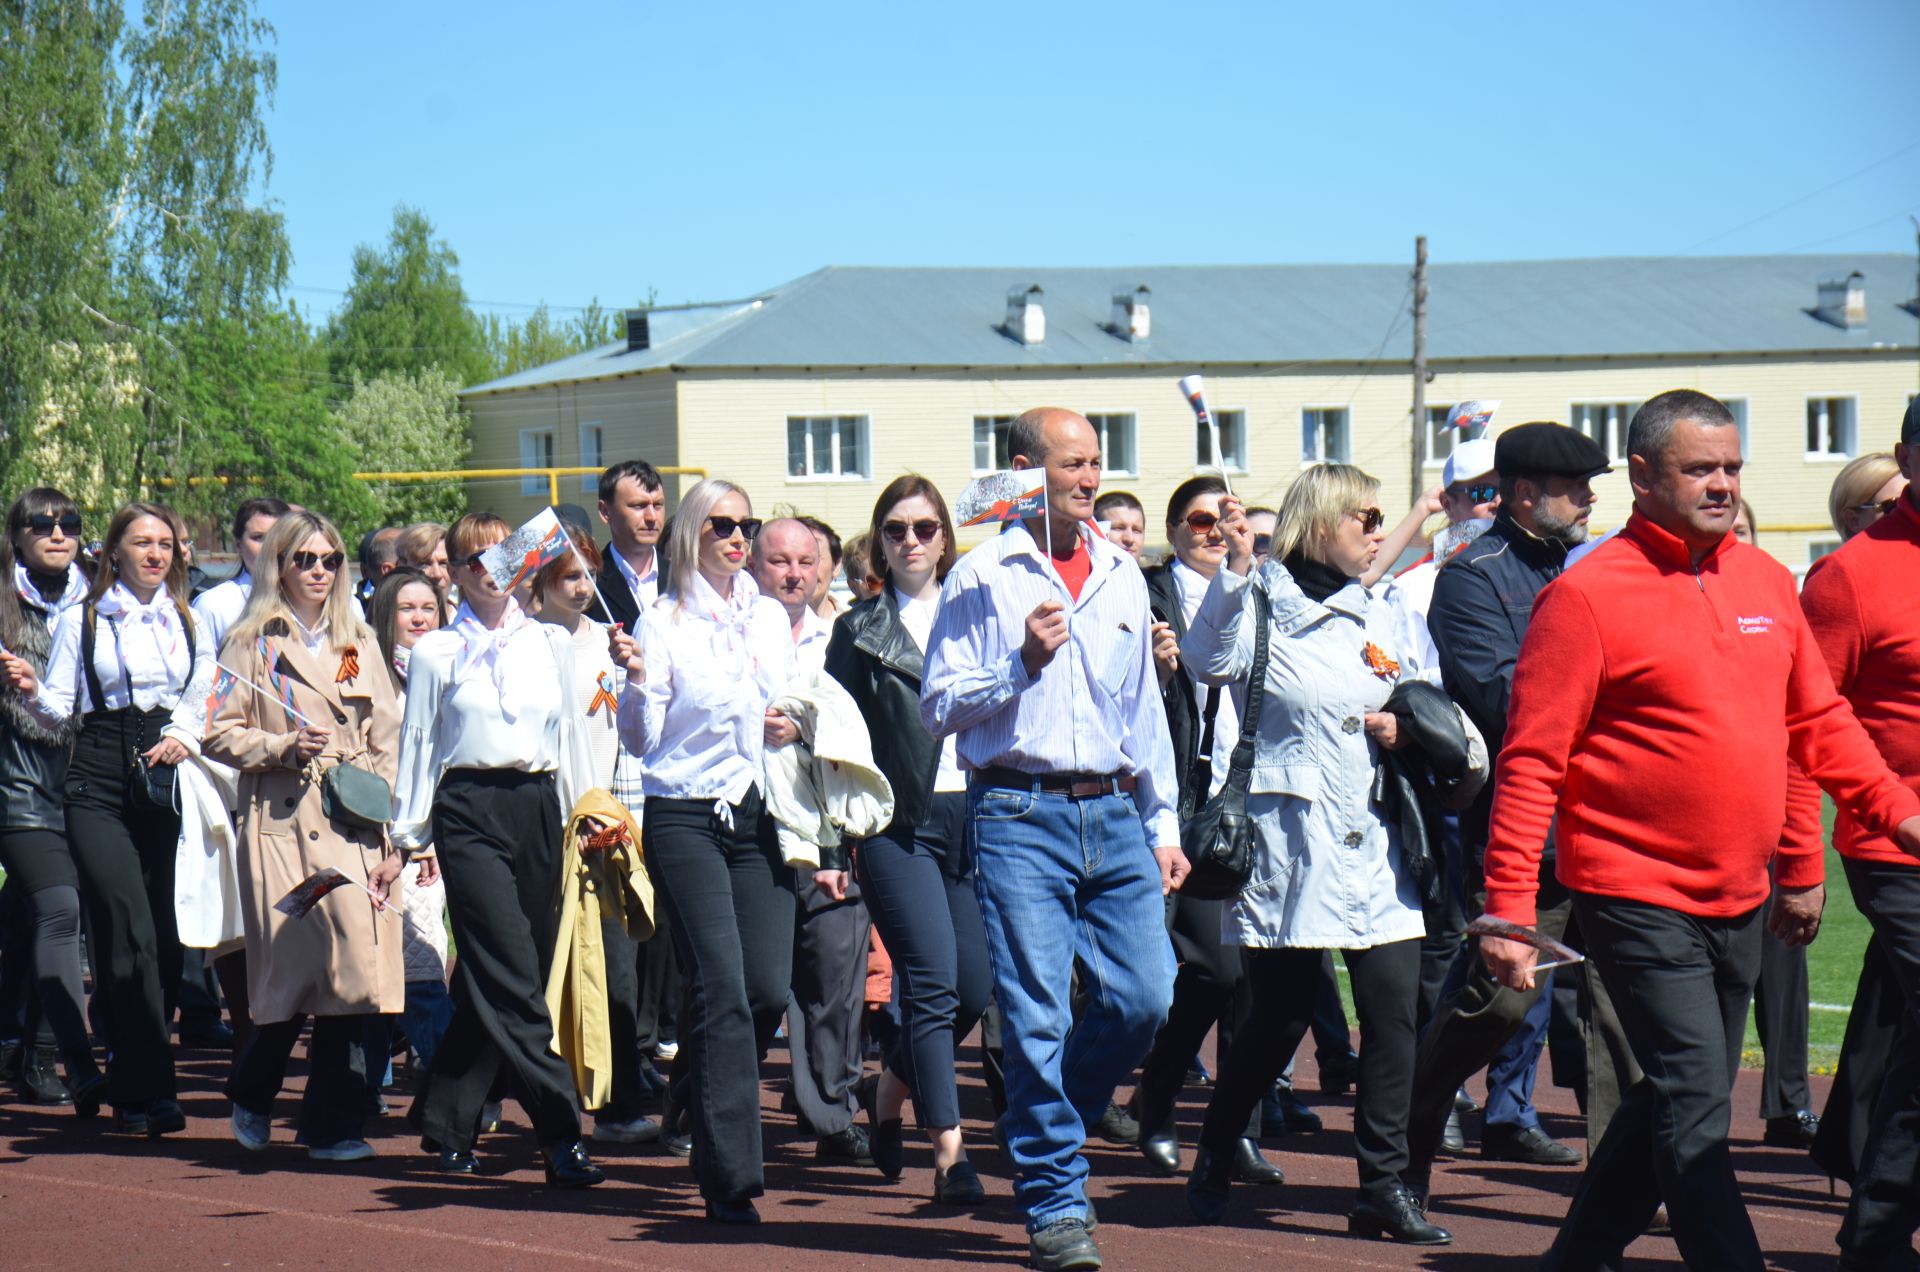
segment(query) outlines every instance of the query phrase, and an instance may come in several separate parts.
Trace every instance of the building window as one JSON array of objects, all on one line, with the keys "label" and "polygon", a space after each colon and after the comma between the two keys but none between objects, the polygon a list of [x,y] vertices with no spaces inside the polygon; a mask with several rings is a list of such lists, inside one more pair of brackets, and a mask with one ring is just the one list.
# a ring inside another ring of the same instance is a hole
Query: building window
[{"label": "building window", "polygon": [[1441,467],[1452,452],[1460,437],[1461,430],[1449,428],[1447,424],[1455,404],[1427,405],[1427,418],[1424,442],[1424,464],[1428,467]]},{"label": "building window", "polygon": [[[600,421],[579,425],[579,467],[604,468],[606,463],[604,456],[604,428]],[[598,494],[598,473],[581,475],[580,484],[581,491]]]},{"label": "building window", "polygon": [[797,416],[788,418],[789,477],[795,479],[818,478],[840,478],[863,479],[868,476],[867,445],[868,421],[866,416]]},{"label": "building window", "polygon": [[[520,445],[520,468],[550,468],[555,466],[555,439],[552,430],[524,430],[519,433]],[[537,496],[548,492],[548,483],[544,476],[527,475],[523,477],[521,488],[523,496]]]},{"label": "building window", "polygon": [[973,416],[973,432],[974,470],[976,475],[1008,470],[1011,466],[1008,439],[1013,416],[1009,415]]},{"label": "building window", "polygon": [[1741,458],[1745,462],[1751,458],[1750,445],[1748,400],[1744,398],[1722,398],[1721,400],[1733,416],[1738,430]]},{"label": "building window", "polygon": [[1093,427],[1099,439],[1104,470],[1117,475],[1137,476],[1135,436],[1136,432],[1135,417],[1132,413],[1089,413],[1086,417]]},{"label": "building window", "polygon": [[1305,408],[1302,412],[1302,462],[1308,464],[1319,462],[1348,462],[1350,458],[1349,412],[1344,408]]},{"label": "building window", "polygon": [[1842,543],[1839,538],[1831,537],[1821,537],[1807,540],[1807,560],[1810,565],[1827,555],[1838,550]]},{"label": "building window", "polygon": [[1629,424],[1642,403],[1629,401],[1625,402],[1573,403],[1570,409],[1572,426],[1597,443],[1614,463],[1624,462]]},{"label": "building window", "polygon": [[[1236,409],[1216,411],[1212,413],[1225,457],[1225,467],[1229,472],[1248,473],[1247,431],[1245,411]],[[1196,419],[1196,467],[1215,468],[1219,466],[1212,453],[1212,440],[1209,429]]]},{"label": "building window", "polygon": [[1852,397],[1810,398],[1806,404],[1806,421],[1807,455],[1813,458],[1850,458],[1857,454],[1857,403]]}]

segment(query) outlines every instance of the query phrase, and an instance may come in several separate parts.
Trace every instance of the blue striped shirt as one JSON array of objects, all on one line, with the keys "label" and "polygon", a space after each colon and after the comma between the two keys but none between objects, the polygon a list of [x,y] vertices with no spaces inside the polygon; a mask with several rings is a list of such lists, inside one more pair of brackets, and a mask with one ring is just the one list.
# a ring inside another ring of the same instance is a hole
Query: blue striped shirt
[{"label": "blue striped shirt", "polygon": [[[1152,655],[1150,605],[1143,576],[1129,555],[1085,529],[1092,571],[1076,602],[1026,527],[1017,523],[967,554],[945,579],[941,602],[928,642],[921,701],[922,721],[936,738],[954,734],[960,766],[969,771],[997,765],[1037,774],[1123,774],[1137,777],[1136,800],[1150,847],[1180,843],[1172,749]],[[1020,652],[1027,618],[1041,602],[1054,598],[1068,606],[1069,639],[1035,678],[1028,677]]]}]

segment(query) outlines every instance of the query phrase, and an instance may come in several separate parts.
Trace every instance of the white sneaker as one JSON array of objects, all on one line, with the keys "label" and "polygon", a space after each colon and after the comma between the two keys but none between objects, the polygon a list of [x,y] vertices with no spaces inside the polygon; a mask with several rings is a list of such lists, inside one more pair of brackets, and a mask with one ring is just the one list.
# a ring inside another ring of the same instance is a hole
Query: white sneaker
[{"label": "white sneaker", "polygon": [[230,1119],[231,1132],[235,1141],[248,1150],[257,1152],[265,1149],[270,1145],[272,1125],[270,1116],[253,1113],[235,1104]]},{"label": "white sneaker", "polygon": [[480,1131],[487,1133],[497,1133],[501,1128],[503,1112],[500,1102],[488,1102],[484,1104],[480,1122]]},{"label": "white sneaker", "polygon": [[658,1140],[661,1134],[661,1128],[658,1122],[643,1116],[627,1122],[596,1119],[591,1138],[601,1141],[629,1144],[651,1143]]},{"label": "white sneaker", "polygon": [[309,1158],[313,1160],[333,1162],[347,1162],[363,1160],[374,1157],[376,1152],[366,1141],[355,1139],[341,1141],[329,1146],[310,1146],[308,1150]]},{"label": "white sneaker", "polygon": [[677,1041],[665,1041],[656,1045],[654,1054],[656,1059],[665,1062],[670,1062],[676,1059],[680,1049]]}]

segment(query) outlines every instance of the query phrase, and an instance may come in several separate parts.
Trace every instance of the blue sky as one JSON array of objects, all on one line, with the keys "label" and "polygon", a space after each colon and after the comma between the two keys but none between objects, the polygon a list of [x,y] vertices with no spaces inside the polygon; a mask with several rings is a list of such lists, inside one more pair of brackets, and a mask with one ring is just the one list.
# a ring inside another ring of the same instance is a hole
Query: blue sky
[{"label": "blue sky", "polygon": [[1920,192],[1920,4],[1912,0],[1577,5],[1204,3],[706,4],[262,0],[278,32],[279,90],[269,125],[276,160],[268,193],[289,217],[298,300],[318,317],[337,305],[355,243],[383,239],[397,203],[420,207],[460,256],[468,294],[482,307],[626,305],[653,292],[661,303],[742,296],[828,264],[1067,265],[1411,260],[1413,235],[1427,233],[1434,260],[1849,250],[1913,252]]}]

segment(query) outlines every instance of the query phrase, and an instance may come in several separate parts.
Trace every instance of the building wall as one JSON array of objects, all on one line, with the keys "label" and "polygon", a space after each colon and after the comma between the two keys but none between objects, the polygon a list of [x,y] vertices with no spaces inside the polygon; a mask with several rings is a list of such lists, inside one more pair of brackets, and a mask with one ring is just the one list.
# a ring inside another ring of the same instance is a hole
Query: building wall
[{"label": "building wall", "polygon": [[[576,467],[640,457],[662,466],[678,464],[675,378],[665,372],[479,397],[467,402],[472,416],[473,453],[468,465],[474,468],[510,468],[522,466],[522,433],[550,433],[553,438],[553,466]],[[490,479],[467,483],[471,507],[496,511],[517,525],[548,503],[545,481],[529,494],[520,479]],[[596,500],[594,478],[561,478],[561,499],[591,510]],[[601,456],[582,453],[582,425],[601,428]],[[667,486],[670,500],[677,496],[680,480],[669,476]]]}]

